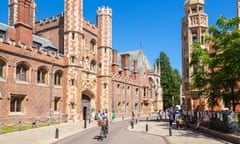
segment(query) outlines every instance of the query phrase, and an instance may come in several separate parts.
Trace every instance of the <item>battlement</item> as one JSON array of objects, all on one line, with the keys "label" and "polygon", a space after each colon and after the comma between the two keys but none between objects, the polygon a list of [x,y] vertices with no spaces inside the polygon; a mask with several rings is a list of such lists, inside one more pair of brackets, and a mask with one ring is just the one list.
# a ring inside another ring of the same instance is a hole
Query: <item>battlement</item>
[{"label": "battlement", "polygon": [[[26,43],[21,42],[17,42],[13,39],[11,39],[7,37],[0,36],[0,45],[6,45],[0,48],[3,49],[7,49],[5,50],[10,51],[12,50],[14,52],[22,53],[26,54],[29,53],[33,55],[35,56],[33,57],[40,57],[46,55],[44,56],[52,57],[58,59],[62,58],[64,56],[61,54],[56,50],[51,49],[47,49],[43,47],[38,47],[31,45],[31,46],[24,44]],[[9,47],[13,47],[18,49],[19,50],[11,49],[7,48]],[[39,55],[36,55],[37,54]]]},{"label": "battlement", "polygon": [[99,7],[97,10],[97,15],[108,15],[112,16],[112,9],[111,8],[106,6],[102,6],[103,7]]},{"label": "battlement", "polygon": [[89,21],[85,19],[84,18],[83,25],[84,29],[86,29],[96,34],[98,33],[98,29],[96,25],[95,25]]},{"label": "battlement", "polygon": [[45,18],[42,20],[36,21],[35,24],[37,26],[42,26],[47,25],[52,23],[56,23],[57,22],[58,23],[63,17],[64,19],[64,15],[65,14],[61,13],[56,16],[57,17],[52,16],[49,18]]},{"label": "battlement", "polygon": [[189,5],[199,3],[204,4],[204,0],[186,0],[185,2],[185,6],[187,4],[191,4]]}]

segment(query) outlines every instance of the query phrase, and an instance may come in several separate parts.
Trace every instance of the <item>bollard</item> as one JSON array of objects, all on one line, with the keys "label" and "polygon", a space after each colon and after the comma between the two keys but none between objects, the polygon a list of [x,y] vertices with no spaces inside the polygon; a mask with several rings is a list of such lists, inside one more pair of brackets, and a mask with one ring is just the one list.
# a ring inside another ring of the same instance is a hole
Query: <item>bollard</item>
[{"label": "bollard", "polygon": [[49,116],[48,121],[48,126],[52,125],[51,124],[51,120]]},{"label": "bollard", "polygon": [[84,120],[84,128],[87,128],[87,120]]},{"label": "bollard", "polygon": [[18,125],[19,131],[22,131],[23,125],[21,121],[19,121]]},{"label": "bollard", "polygon": [[57,127],[55,133],[55,138],[58,139],[59,137],[59,129]]},{"label": "bollard", "polygon": [[146,122],[146,132],[148,132],[148,124]]},{"label": "bollard", "polygon": [[172,129],[173,128],[169,127],[169,136],[172,136]]},{"label": "bollard", "polygon": [[146,132],[148,132],[148,118],[147,116],[146,121],[147,121],[146,126]]},{"label": "bollard", "polygon": [[134,120],[131,120],[130,125],[131,123],[131,127],[133,130],[134,126]]},{"label": "bollard", "polygon": [[39,126],[39,119],[37,117],[36,124],[37,129]]}]

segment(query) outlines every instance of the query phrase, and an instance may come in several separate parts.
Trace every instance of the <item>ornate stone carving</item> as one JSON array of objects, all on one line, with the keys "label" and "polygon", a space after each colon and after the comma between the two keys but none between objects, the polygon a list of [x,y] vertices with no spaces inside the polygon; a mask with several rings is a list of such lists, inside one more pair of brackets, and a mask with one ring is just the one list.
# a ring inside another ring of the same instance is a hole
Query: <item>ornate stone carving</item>
[{"label": "ornate stone carving", "polygon": [[85,79],[83,80],[82,81],[82,87],[85,89],[94,89],[96,86],[96,79]]}]

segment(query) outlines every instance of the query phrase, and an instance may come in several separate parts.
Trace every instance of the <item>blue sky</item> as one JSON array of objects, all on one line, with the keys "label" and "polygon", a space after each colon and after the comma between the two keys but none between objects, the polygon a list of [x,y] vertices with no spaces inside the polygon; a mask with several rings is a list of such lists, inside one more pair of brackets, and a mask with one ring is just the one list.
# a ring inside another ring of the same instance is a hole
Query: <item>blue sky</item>
[{"label": "blue sky", "polygon": [[[142,49],[145,54],[153,65],[156,58],[158,58],[161,51],[165,52],[169,57],[172,67],[178,69],[181,73],[181,20],[184,15],[184,0],[84,0],[84,17],[88,20],[95,24],[96,22],[96,11],[99,6],[108,6],[112,8],[113,16],[112,15],[113,23],[113,48],[118,50],[119,52],[123,52],[131,50]],[[215,24],[217,19],[221,14],[229,18],[235,17],[237,13],[236,8],[237,0],[205,0],[205,11],[208,15],[209,21],[209,25]],[[64,0],[37,0],[37,21],[47,17],[54,16],[64,11]],[[0,9],[0,22],[7,24],[7,10],[8,6],[7,4],[8,0],[1,0]]]}]

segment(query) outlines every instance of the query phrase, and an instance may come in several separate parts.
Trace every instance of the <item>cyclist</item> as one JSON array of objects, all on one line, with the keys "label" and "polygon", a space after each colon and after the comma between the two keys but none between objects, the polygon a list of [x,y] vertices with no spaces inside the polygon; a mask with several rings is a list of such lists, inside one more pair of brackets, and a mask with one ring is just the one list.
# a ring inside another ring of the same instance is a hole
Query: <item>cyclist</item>
[{"label": "cyclist", "polygon": [[104,138],[106,138],[108,133],[108,120],[107,115],[104,114],[106,113],[102,113],[99,122],[98,120],[98,124],[101,128],[100,132],[100,136],[101,140]]}]

